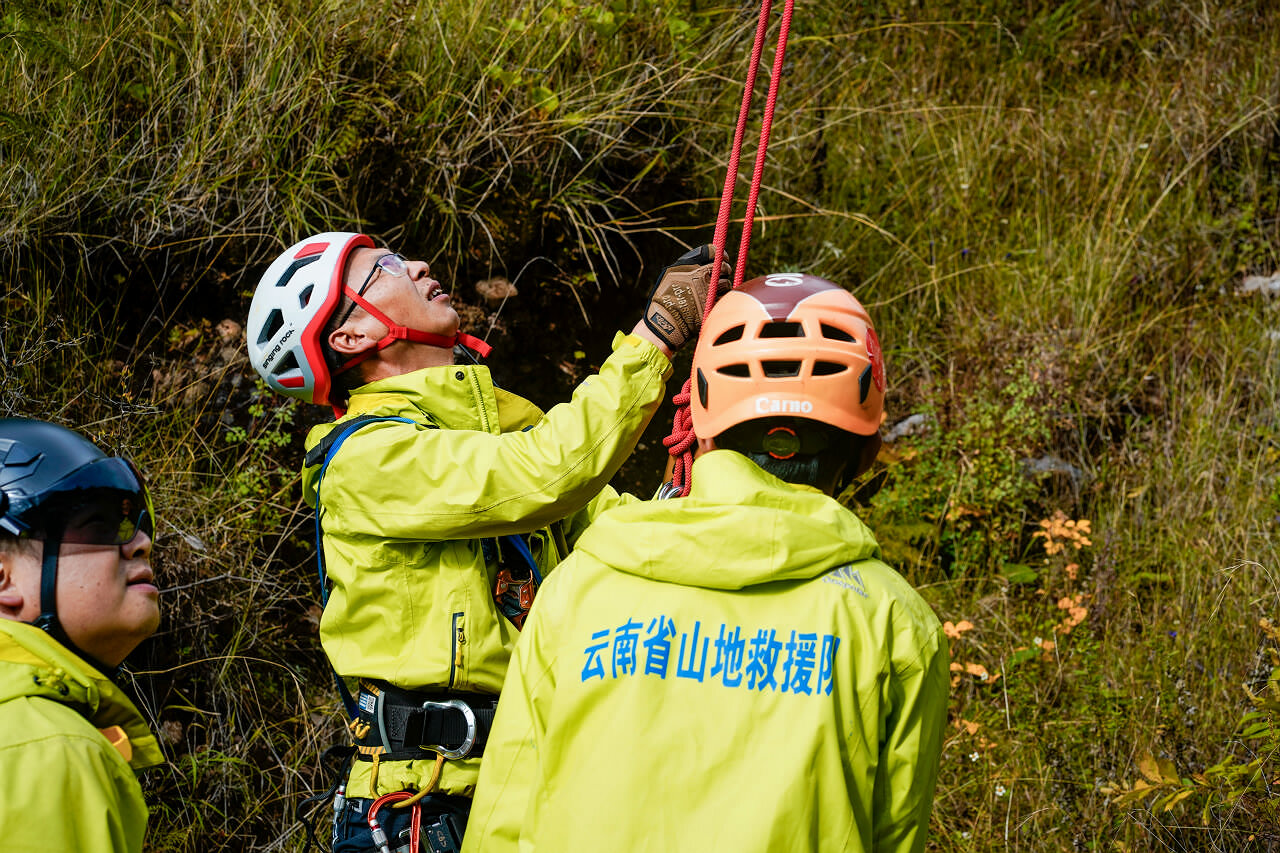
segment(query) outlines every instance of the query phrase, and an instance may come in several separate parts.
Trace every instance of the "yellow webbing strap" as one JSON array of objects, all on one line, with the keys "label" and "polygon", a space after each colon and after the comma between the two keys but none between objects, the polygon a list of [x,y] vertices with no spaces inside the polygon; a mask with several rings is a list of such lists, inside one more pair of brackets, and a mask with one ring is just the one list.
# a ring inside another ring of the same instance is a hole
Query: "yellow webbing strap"
[{"label": "yellow webbing strap", "polygon": [[392,804],[391,808],[402,808],[411,806],[416,804],[429,794],[436,789],[441,775],[443,764],[446,759],[443,755],[437,753],[437,756],[432,775],[426,786],[417,792],[411,797],[405,800]]}]

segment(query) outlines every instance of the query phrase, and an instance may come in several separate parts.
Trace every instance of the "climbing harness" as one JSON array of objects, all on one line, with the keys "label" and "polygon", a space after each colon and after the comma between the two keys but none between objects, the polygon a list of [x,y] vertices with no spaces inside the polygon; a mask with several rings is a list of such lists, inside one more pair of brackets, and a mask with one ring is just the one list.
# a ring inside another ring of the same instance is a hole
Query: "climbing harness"
[{"label": "climbing harness", "polygon": [[[711,281],[719,281],[737,177],[742,145],[772,8],[772,0],[762,0],[753,48],[716,223],[712,244],[715,250]],[[782,72],[795,0],[785,0],[772,66],[768,93],[762,119],[760,135],[755,154],[752,177],[734,274],[733,289],[739,288],[743,281],[755,213]],[[697,437],[694,433],[690,409],[692,376],[671,400],[677,408],[671,434],[662,440],[673,458],[672,479],[660,492],[661,497],[687,495],[691,484],[692,449]],[[704,323],[715,303],[717,290],[710,288],[703,314]]]},{"label": "climbing harness", "polygon": [[402,690],[382,681],[361,680],[358,693],[358,713],[349,726],[356,743],[357,761],[414,760],[440,756],[450,761],[482,755],[496,711],[498,697],[491,694]]}]

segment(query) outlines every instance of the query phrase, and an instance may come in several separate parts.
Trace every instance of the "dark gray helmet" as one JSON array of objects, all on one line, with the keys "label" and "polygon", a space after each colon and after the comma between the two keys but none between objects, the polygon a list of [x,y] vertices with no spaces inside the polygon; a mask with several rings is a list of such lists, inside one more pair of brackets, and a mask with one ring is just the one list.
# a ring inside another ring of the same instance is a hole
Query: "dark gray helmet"
[{"label": "dark gray helmet", "polygon": [[152,535],[155,526],[151,498],[136,467],[121,457],[109,457],[84,437],[59,425],[32,419],[0,419],[0,531],[17,537],[44,540],[41,576],[41,614],[34,623],[66,644],[67,639],[56,616],[56,587],[59,548],[63,542],[120,546],[132,540],[139,531]]}]

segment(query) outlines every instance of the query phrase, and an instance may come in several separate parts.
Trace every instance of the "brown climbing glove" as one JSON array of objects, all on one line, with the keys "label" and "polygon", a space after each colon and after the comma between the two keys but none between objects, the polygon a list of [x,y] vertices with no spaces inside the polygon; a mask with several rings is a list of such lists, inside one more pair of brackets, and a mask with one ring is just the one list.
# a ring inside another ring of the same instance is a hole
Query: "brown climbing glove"
[{"label": "brown climbing glove", "polygon": [[[663,269],[649,296],[649,302],[643,318],[645,325],[674,351],[697,334],[703,318],[714,260],[714,248],[710,245],[703,245],[687,252]],[[722,262],[717,290],[717,298],[731,288],[731,268],[727,260]]]}]

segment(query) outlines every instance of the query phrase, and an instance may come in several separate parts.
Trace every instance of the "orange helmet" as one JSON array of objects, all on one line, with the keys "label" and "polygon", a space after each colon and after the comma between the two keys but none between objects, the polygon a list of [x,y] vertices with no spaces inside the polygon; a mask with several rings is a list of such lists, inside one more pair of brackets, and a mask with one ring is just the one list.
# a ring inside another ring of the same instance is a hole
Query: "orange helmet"
[{"label": "orange helmet", "polygon": [[852,434],[871,435],[878,431],[883,410],[885,371],[878,339],[863,305],[849,293],[832,282],[808,274],[784,273],[751,279],[719,300],[704,324],[693,358],[695,384],[690,405],[694,429],[699,437],[711,438],[740,423],[779,416],[803,418],[827,424]]}]

